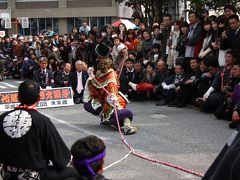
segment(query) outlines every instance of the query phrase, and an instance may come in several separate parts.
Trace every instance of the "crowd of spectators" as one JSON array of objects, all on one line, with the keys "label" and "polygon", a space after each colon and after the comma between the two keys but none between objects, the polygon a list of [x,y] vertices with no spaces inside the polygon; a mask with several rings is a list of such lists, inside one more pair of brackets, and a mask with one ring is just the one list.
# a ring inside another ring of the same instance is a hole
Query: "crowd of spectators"
[{"label": "crowd of spectators", "polygon": [[104,29],[99,29],[96,25],[90,28],[85,21],[81,27],[74,27],[70,33],[63,35],[56,34],[50,29],[45,33],[40,34],[36,36],[19,36],[15,38],[9,37],[0,38],[0,78],[33,79],[37,81],[42,88],[72,86],[74,93],[74,103],[81,103],[85,84],[88,77],[87,68],[92,67],[97,68],[98,62],[98,55],[95,50],[98,45],[102,45],[108,48],[110,57],[113,61],[114,69],[119,73],[120,87],[120,91],[127,96],[130,101],[142,101],[147,99],[160,100],[156,105],[182,108],[189,104],[194,104],[199,110],[215,114],[218,119],[226,119],[232,121],[230,127],[235,128],[240,120],[240,103],[239,98],[240,66],[239,62],[240,54],[240,22],[235,7],[227,4],[224,9],[224,14],[217,16],[201,16],[191,10],[188,14],[189,23],[183,19],[177,20],[173,22],[170,14],[165,14],[161,23],[154,23],[153,27],[149,28],[142,22],[137,19],[135,21],[136,28],[132,29],[128,29],[124,24],[119,24],[118,28],[107,24]]}]

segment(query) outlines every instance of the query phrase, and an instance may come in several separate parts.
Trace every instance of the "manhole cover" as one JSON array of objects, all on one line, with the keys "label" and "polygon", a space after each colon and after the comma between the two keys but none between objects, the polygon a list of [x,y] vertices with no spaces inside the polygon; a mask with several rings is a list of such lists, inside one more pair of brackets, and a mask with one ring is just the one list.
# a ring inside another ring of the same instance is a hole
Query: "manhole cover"
[{"label": "manhole cover", "polygon": [[167,116],[163,114],[155,114],[148,116],[151,118],[161,119],[162,118],[166,118]]}]

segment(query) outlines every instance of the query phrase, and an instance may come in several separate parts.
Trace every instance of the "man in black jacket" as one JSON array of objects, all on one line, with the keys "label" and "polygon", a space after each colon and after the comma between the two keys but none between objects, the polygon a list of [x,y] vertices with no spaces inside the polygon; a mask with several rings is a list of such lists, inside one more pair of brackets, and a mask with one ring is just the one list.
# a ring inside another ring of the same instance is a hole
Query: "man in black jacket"
[{"label": "man in black jacket", "polygon": [[161,94],[163,95],[162,100],[158,103],[155,105],[160,106],[161,106],[169,104],[170,102],[174,100],[176,94],[180,89],[180,85],[184,82],[187,77],[187,74],[184,73],[184,69],[183,69],[182,65],[176,65],[175,68],[175,74],[174,74],[166,79],[161,85]]},{"label": "man in black jacket", "polygon": [[55,87],[64,87],[69,86],[69,79],[71,68],[71,64],[67,63],[64,66],[63,70],[58,70],[60,71],[56,72],[55,81]]},{"label": "man in black jacket", "polygon": [[169,106],[172,107],[176,106],[177,108],[181,108],[186,106],[187,103],[195,101],[198,96],[197,90],[198,80],[199,80],[201,76],[201,72],[199,68],[199,64],[197,59],[194,58],[190,60],[190,66],[192,71],[187,77],[184,82],[180,84],[180,88],[178,92],[177,90],[176,100],[170,103]]},{"label": "man in black jacket", "polygon": [[45,57],[41,57],[39,60],[39,64],[40,68],[36,71],[34,72],[33,79],[37,82],[38,82],[41,88],[44,89],[48,87],[50,87],[55,84],[54,83],[53,75],[52,71],[48,70],[47,67],[48,63],[48,59]]},{"label": "man in black jacket", "polygon": [[75,104],[77,104],[82,103],[84,90],[85,88],[85,84],[88,78],[88,74],[84,69],[84,65],[85,65],[83,61],[78,60],[75,64],[76,70],[76,71],[71,73],[69,79],[69,83],[72,88],[74,94],[73,97]]},{"label": "man in black jacket", "polygon": [[231,15],[229,18],[228,23],[229,21],[230,30],[229,32],[225,31],[222,34],[222,38],[221,49],[223,50],[230,49],[235,52],[238,58],[240,57],[240,45],[239,47],[240,41],[240,26],[239,19],[238,15]]},{"label": "man in black jacket", "polygon": [[71,168],[66,167],[70,159],[70,152],[56,129],[49,118],[40,113],[35,109],[40,99],[40,87],[34,80],[27,80],[20,84],[18,98],[21,104],[13,110],[5,113],[0,116],[0,164],[4,164],[1,170],[1,175],[4,180],[14,179],[31,180],[33,179],[38,180],[58,179],[57,180],[73,175],[75,171]]},{"label": "man in black jacket", "polygon": [[136,72],[134,68],[134,60],[130,58],[129,57],[126,61],[126,68],[124,68],[121,74],[120,79],[120,90],[123,94],[127,96],[129,100],[136,100],[137,96],[138,96],[137,92],[133,91],[131,87],[127,84],[130,82],[137,84],[141,81],[139,80]]}]

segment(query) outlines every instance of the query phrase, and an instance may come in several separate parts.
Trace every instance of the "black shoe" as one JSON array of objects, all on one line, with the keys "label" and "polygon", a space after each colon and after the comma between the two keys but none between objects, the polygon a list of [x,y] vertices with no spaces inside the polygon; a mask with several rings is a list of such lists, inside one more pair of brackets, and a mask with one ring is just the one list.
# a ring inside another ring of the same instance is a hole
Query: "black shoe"
[{"label": "black shoe", "polygon": [[234,129],[235,129],[240,125],[240,121],[233,121],[229,124],[229,128]]},{"label": "black shoe", "polygon": [[164,100],[162,100],[158,103],[155,104],[158,106],[162,106],[167,105],[167,102]]},{"label": "black shoe", "polygon": [[180,108],[186,107],[186,104],[184,103],[180,103],[175,107]]},{"label": "black shoe", "polygon": [[83,103],[83,100],[80,98],[75,98],[74,101],[75,104],[78,104]]},{"label": "black shoe", "polygon": [[177,100],[173,101],[168,104],[168,107],[174,107],[178,105],[179,101]]}]

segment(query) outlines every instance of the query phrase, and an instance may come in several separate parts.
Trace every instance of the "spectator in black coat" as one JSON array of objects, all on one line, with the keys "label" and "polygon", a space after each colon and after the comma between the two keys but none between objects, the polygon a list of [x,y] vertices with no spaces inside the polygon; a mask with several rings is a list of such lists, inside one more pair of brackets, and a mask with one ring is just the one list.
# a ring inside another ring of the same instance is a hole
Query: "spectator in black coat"
[{"label": "spectator in black coat", "polygon": [[60,70],[56,72],[55,79],[55,87],[64,87],[69,86],[69,78],[71,69],[71,65],[70,63],[66,63],[64,66],[63,70]]},{"label": "spectator in black coat", "polygon": [[229,24],[230,30],[229,32],[225,31],[222,32],[222,40],[221,49],[223,50],[230,49],[235,52],[238,58],[240,57],[240,26],[239,19],[238,15],[231,15],[228,20]]},{"label": "spectator in black coat", "polygon": [[37,82],[38,82],[41,88],[44,89],[48,87],[50,87],[54,85],[54,80],[52,71],[48,70],[47,67],[48,63],[48,59],[46,57],[42,57],[41,59],[40,57],[39,64],[40,68],[36,71],[34,72],[33,79]]},{"label": "spectator in black coat", "polygon": [[84,90],[85,88],[85,84],[88,78],[88,74],[84,69],[84,62],[79,60],[75,62],[75,65],[76,71],[71,73],[69,79],[69,83],[72,88],[74,94],[73,97],[75,104],[77,104],[82,103]]}]

